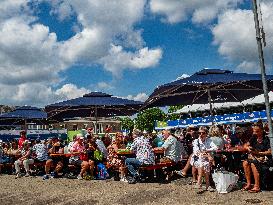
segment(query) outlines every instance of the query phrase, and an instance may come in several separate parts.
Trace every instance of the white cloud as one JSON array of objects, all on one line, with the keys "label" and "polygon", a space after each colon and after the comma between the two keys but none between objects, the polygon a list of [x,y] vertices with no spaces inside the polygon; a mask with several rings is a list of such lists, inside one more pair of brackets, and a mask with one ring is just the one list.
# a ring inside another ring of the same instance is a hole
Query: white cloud
[{"label": "white cloud", "polygon": [[183,79],[189,77],[189,75],[187,74],[183,74],[176,79],[177,80]]},{"label": "white cloud", "polygon": [[239,3],[244,1],[242,0],[151,0],[150,5],[151,11],[156,14],[163,16],[163,21],[170,23],[176,23],[181,22],[187,20],[191,15],[191,20],[195,23],[206,23],[216,18],[218,14],[225,10],[229,8],[235,7]]},{"label": "white cloud", "polygon": [[[237,69],[247,72],[257,72],[258,64],[259,63],[255,29],[254,24],[253,12],[250,10],[245,10],[237,9],[235,10],[229,10],[224,13],[219,17],[218,22],[212,30],[214,37],[214,44],[219,46],[218,51],[219,53],[231,61],[239,64]],[[263,15],[263,20],[264,28],[266,35],[266,39],[267,45],[264,50],[266,64],[272,64],[273,58],[272,54],[273,52],[273,27],[272,23],[273,15],[272,11],[273,9],[273,2],[263,3],[262,2],[261,7]]]},{"label": "white cloud", "polygon": [[254,73],[260,73],[260,69],[258,68],[260,68],[258,62],[248,61],[244,61],[238,65],[236,69],[239,72]]},{"label": "white cloud", "polygon": [[115,88],[110,84],[106,82],[99,82],[97,85],[97,87],[101,90],[107,90]]},{"label": "white cloud", "polygon": [[140,94],[135,95],[137,96],[129,95],[126,97],[124,98],[131,100],[139,101],[143,102],[147,100],[149,96],[145,93],[138,93]]},{"label": "white cloud", "polygon": [[83,88],[79,88],[75,85],[71,84],[65,84],[61,88],[53,90],[50,86],[39,83],[25,83],[18,85],[10,85],[0,84],[0,90],[1,94],[5,98],[1,98],[0,101],[1,104],[20,105],[29,105],[44,106],[47,104],[70,99],[83,96],[85,94],[90,92],[90,90]]},{"label": "white cloud", "polygon": [[82,97],[83,95],[91,92],[90,90],[82,87],[83,88],[78,88],[76,85],[72,84],[66,84],[61,87],[61,88],[56,90],[55,93],[56,96],[62,100],[71,99],[79,97]]},{"label": "white cloud", "polygon": [[15,18],[4,21],[0,27],[0,73],[1,71],[0,82],[8,84],[17,84],[29,82],[41,82],[56,81],[58,77],[58,72],[65,68],[63,62],[60,58],[58,49],[59,45],[57,42],[55,33],[50,33],[49,28],[40,24],[29,25],[20,19]]},{"label": "white cloud", "polygon": [[[66,99],[74,97],[89,90],[85,88],[79,88],[74,85],[67,84],[59,89],[55,88],[61,86],[62,81],[65,76],[60,76],[60,72],[69,69],[72,65],[79,64],[87,66],[101,64],[106,70],[111,72],[115,76],[121,76],[123,69],[142,69],[155,66],[161,58],[163,51],[159,48],[152,49],[145,46],[145,42],[142,36],[142,30],[135,28],[137,23],[143,18],[145,5],[148,0],[84,0],[80,1],[68,0],[2,0],[0,3],[0,77],[1,103],[43,105],[58,100]],[[40,23],[38,17],[34,15],[37,13],[38,5],[43,2],[51,3],[52,7],[51,14],[58,17],[59,21],[70,19],[74,15],[77,20],[72,29],[76,34],[69,39],[59,42],[56,33],[50,31],[49,27]],[[99,83],[98,86],[105,88],[110,85]],[[113,52],[113,48],[117,48],[117,52]]]},{"label": "white cloud", "polygon": [[157,65],[162,56],[162,50],[157,48],[155,49],[149,49],[146,47],[141,49],[137,52],[136,53],[128,52],[124,51],[122,47],[120,46],[116,46],[112,45],[112,47],[109,52],[109,55],[102,58],[100,61],[104,66],[104,67],[118,77],[121,74],[122,70],[127,68],[134,69],[143,69],[148,67],[152,67]]}]

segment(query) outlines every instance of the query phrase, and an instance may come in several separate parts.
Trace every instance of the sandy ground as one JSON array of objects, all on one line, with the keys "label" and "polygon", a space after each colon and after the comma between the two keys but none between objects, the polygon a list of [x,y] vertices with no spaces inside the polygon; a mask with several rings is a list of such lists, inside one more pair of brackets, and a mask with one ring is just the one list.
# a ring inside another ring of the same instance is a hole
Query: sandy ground
[{"label": "sandy ground", "polygon": [[170,205],[181,204],[190,204],[188,205],[203,204],[215,205],[222,204],[273,204],[273,192],[263,192],[256,194],[252,194],[238,190],[227,194],[221,194],[206,192],[202,194],[197,194],[195,190],[189,185],[187,185],[189,179],[177,179],[168,184],[152,183],[141,183],[132,185],[122,182],[116,182],[111,179],[102,181],[94,180],[90,181],[73,179],[75,180],[60,178],[62,179],[50,179],[45,181],[40,177],[31,177],[27,178],[23,177],[18,179],[11,175],[0,175],[0,205],[31,204],[39,205],[50,204],[93,204],[166,204]]}]

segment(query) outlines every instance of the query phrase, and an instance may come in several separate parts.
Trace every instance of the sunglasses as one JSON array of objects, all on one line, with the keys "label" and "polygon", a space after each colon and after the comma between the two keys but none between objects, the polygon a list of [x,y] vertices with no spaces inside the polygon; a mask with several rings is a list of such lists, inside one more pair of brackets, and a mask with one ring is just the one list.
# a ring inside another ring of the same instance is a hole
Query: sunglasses
[{"label": "sunglasses", "polygon": [[201,135],[202,134],[206,134],[206,132],[199,132],[197,133]]}]

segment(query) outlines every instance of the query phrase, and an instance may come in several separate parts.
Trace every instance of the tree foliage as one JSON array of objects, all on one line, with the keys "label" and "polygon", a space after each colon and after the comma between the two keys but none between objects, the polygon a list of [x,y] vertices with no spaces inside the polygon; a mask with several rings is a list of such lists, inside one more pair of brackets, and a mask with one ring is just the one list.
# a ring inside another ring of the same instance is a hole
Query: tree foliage
[{"label": "tree foliage", "polygon": [[164,112],[158,108],[151,108],[140,112],[141,113],[138,113],[137,117],[135,120],[135,124],[136,128],[140,129],[141,130],[151,131],[154,129],[155,123],[156,121],[160,121],[165,120],[165,116],[166,117]]},{"label": "tree foliage", "polygon": [[127,117],[123,118],[118,119],[122,122],[121,123],[122,129],[129,130],[131,133],[134,128],[134,122],[131,118]]},{"label": "tree foliage", "polygon": [[180,114],[171,114],[174,112],[178,110],[183,108],[183,105],[180,105],[176,106],[170,106],[168,110],[168,113],[166,117],[166,120],[175,120],[180,118]]}]

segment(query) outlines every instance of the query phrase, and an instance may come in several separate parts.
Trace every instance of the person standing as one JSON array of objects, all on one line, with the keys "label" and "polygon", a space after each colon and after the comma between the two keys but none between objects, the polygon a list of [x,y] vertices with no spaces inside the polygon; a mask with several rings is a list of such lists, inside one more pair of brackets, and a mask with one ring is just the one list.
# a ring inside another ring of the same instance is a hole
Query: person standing
[{"label": "person standing", "polygon": [[21,131],[20,133],[20,137],[18,143],[19,149],[22,149],[23,147],[23,145],[27,138],[26,136],[26,132],[25,131]]}]

